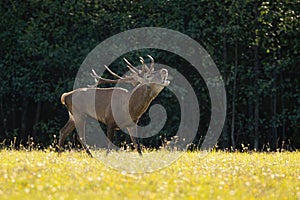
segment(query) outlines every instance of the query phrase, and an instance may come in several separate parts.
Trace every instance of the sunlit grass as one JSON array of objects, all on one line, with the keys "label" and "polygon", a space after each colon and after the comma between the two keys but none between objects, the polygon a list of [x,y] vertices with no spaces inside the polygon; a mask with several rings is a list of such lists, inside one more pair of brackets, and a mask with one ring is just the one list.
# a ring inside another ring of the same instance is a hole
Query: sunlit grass
[{"label": "sunlit grass", "polygon": [[[0,154],[1,158],[0,179],[0,199],[300,199],[300,152],[270,153],[232,153],[216,152],[210,153],[203,157],[203,153],[184,153],[179,159],[169,166],[151,173],[139,174],[127,174],[123,171],[119,171],[106,166],[98,159],[88,157],[85,153],[77,152],[64,152],[59,156],[54,152],[30,151],[13,151],[1,150]],[[128,165],[129,159],[124,159],[124,156],[132,155],[137,152],[121,153],[115,152],[108,156],[110,160],[120,164]],[[144,157],[152,157],[150,162],[160,161],[167,152],[157,152],[145,153]]]}]

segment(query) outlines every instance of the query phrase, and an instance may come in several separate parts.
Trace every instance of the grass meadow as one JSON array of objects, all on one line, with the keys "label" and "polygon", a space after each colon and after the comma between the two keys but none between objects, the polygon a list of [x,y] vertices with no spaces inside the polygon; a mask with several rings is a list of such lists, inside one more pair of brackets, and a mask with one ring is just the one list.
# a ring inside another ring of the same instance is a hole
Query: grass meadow
[{"label": "grass meadow", "polygon": [[[169,166],[151,173],[130,174],[107,167],[103,162],[98,159],[88,157],[84,152],[71,151],[62,153],[59,157],[56,152],[46,151],[30,151],[0,150],[1,159],[0,178],[0,199],[108,199],[227,199],[300,199],[300,152],[266,153],[238,153],[212,152],[204,156],[199,152],[184,152],[179,159]],[[136,152],[115,152],[109,156],[124,165],[128,165],[132,161],[125,156],[136,155]],[[149,153],[145,152],[145,156],[152,157],[151,163],[162,159],[163,155],[170,152],[161,151]]]}]

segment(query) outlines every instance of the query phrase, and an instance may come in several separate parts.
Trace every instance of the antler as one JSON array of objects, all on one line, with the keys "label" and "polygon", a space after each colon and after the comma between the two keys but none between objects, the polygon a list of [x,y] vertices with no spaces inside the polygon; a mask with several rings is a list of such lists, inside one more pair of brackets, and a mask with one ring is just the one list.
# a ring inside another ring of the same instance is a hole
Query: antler
[{"label": "antler", "polygon": [[91,77],[93,77],[95,82],[93,85],[88,85],[88,87],[95,87],[99,84],[104,83],[116,83],[116,80],[113,80],[100,77],[95,71],[96,70],[92,69],[92,73],[90,73]]},{"label": "antler", "polygon": [[142,57],[138,57],[140,58],[140,62],[141,62],[143,66],[142,71],[142,73],[147,73],[149,70],[148,66],[146,65],[144,59]]},{"label": "antler", "polygon": [[135,74],[139,74],[150,73],[154,70],[154,60],[152,56],[148,55],[147,55],[150,59],[151,61],[150,68],[145,64],[145,60],[141,57],[138,58],[140,58],[140,62],[141,62],[143,66],[142,71],[137,69],[138,68],[136,68],[125,58],[122,59],[127,63],[127,66],[130,70],[132,72]]},{"label": "antler", "polygon": [[130,70],[132,72],[135,74],[139,74],[139,70],[132,65],[126,58],[123,58],[123,59],[127,64],[127,66]]},{"label": "antler", "polygon": [[124,79],[125,78],[121,77],[120,76],[109,69],[108,66],[104,65],[105,68],[114,76],[115,76],[120,79]]},{"label": "antler", "polygon": [[139,70],[132,65],[126,58],[123,58],[123,59],[126,63],[128,68],[129,68],[132,73],[128,76],[122,77],[115,73],[105,65],[104,66],[108,71],[111,74],[117,78],[116,80],[108,79],[100,77],[95,71],[96,70],[92,69],[92,73],[89,74],[94,78],[95,84],[91,85],[88,85],[88,87],[95,87],[99,84],[104,83],[112,83],[125,82],[130,83],[134,85],[138,82],[138,77],[143,77],[145,73],[149,73],[153,72],[154,68],[154,60],[152,56],[148,55],[147,55],[150,59],[151,61],[150,68],[145,64],[145,60],[141,57],[139,57],[141,62],[143,66],[142,70]]},{"label": "antler", "polygon": [[151,62],[150,68],[148,72],[152,72],[154,69],[154,60],[152,56],[148,55],[146,55],[150,58]]},{"label": "antler", "polygon": [[92,73],[90,73],[91,77],[93,77],[95,82],[93,85],[88,85],[88,87],[95,87],[99,84],[106,83],[110,83],[127,82],[132,83],[134,79],[131,76],[121,77],[112,71],[105,65],[104,66],[112,75],[117,77],[118,79],[113,80],[111,79],[107,79],[100,76],[96,73],[94,69],[92,69]]}]

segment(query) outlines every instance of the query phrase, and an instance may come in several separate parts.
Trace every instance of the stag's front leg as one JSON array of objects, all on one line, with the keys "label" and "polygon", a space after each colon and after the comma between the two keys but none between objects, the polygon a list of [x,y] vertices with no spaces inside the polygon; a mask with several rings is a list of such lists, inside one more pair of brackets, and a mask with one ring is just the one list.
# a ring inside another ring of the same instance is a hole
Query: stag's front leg
[{"label": "stag's front leg", "polygon": [[137,130],[137,125],[135,125],[135,126],[127,128],[130,135],[132,141],[140,156],[142,156],[141,148],[140,147],[140,143],[138,137],[134,137],[138,135]]},{"label": "stag's front leg", "polygon": [[108,147],[106,154],[107,156],[112,149],[113,144],[113,140],[115,132],[115,128],[110,126],[107,126],[107,149]]}]

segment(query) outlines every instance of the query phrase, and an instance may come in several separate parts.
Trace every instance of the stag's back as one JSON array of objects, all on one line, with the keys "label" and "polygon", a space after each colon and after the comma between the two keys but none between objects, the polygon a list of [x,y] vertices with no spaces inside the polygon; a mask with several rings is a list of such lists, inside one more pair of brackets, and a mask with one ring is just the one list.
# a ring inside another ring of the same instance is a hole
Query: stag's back
[{"label": "stag's back", "polygon": [[[71,114],[81,117],[86,116],[96,119],[106,124],[112,122],[113,120],[111,109],[112,103],[121,100],[127,99],[128,93],[127,89],[120,88],[114,87],[116,88],[80,88],[67,93],[64,93],[61,97],[61,101],[67,108]],[[112,101],[112,97],[116,98],[116,101]]]}]

